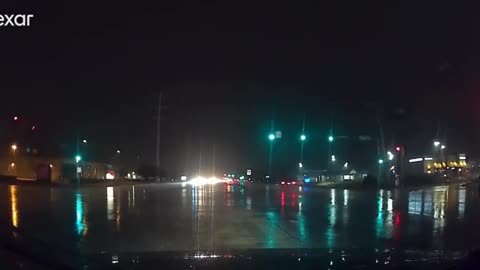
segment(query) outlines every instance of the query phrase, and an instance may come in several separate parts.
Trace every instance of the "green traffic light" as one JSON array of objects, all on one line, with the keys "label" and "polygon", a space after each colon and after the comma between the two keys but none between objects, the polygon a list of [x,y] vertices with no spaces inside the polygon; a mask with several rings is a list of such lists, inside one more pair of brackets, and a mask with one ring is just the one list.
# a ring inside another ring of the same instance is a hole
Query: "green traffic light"
[{"label": "green traffic light", "polygon": [[383,159],[379,159],[378,162],[379,164],[383,164],[384,160]]},{"label": "green traffic light", "polygon": [[329,143],[330,142],[333,142],[334,138],[331,134],[328,138]]},{"label": "green traffic light", "polygon": [[300,137],[301,142],[302,141],[305,141],[306,139],[306,137],[303,133]]},{"label": "green traffic light", "polygon": [[78,154],[75,158],[75,159],[77,163],[81,160],[81,156],[79,155]]},{"label": "green traffic light", "polygon": [[275,139],[275,135],[273,134],[269,134],[268,138],[271,142],[272,141]]}]

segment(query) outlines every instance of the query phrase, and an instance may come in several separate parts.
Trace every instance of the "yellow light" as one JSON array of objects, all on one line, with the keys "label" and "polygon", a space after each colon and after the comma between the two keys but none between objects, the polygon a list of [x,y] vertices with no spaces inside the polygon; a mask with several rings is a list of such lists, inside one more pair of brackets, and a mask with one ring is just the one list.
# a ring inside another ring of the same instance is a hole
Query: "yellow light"
[{"label": "yellow light", "polygon": [[17,147],[16,143],[15,145],[14,143],[12,146],[11,144],[11,149],[14,151],[16,151]]},{"label": "yellow light", "polygon": [[10,165],[12,167],[16,166],[14,165],[16,164],[12,162]]},{"label": "yellow light", "polygon": [[429,165],[428,164],[427,169],[431,169],[431,165]]}]

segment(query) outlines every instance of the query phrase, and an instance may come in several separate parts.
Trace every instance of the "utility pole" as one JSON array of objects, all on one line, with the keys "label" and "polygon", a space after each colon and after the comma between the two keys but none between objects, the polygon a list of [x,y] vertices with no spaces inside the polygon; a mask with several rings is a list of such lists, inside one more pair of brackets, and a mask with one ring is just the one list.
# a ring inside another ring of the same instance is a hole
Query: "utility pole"
[{"label": "utility pole", "polygon": [[161,117],[162,99],[162,92],[160,92],[158,98],[158,103],[157,122],[157,132],[156,151],[156,163],[157,173],[159,172],[160,168],[160,129]]},{"label": "utility pole", "polygon": [[268,167],[268,175],[271,176],[272,172],[272,165],[273,147],[273,141],[275,140],[274,127],[274,121],[272,118],[271,123],[271,125],[269,137],[269,150]]},{"label": "utility pole", "polygon": [[[300,163],[304,164],[303,163],[303,159],[304,145],[303,137],[302,139],[301,137],[301,141],[300,158]],[[305,133],[305,127],[306,113],[304,113],[303,121],[302,126],[302,131],[301,136],[306,136],[304,135]]]},{"label": "utility pole", "polygon": [[202,153],[200,150],[199,154],[198,169],[198,175],[201,175],[202,159]]},{"label": "utility pole", "polygon": [[[376,115],[376,119],[379,131],[380,143],[379,141],[380,144],[377,143],[377,157],[382,157],[386,152],[385,147],[385,143],[383,125],[382,120],[379,115],[378,111],[377,109]],[[383,166],[379,166],[378,175],[378,184],[384,184],[384,178],[385,170]]]},{"label": "utility pole", "polygon": [[215,178],[216,174],[216,145],[214,142],[213,147],[213,160],[212,165],[213,175]]}]

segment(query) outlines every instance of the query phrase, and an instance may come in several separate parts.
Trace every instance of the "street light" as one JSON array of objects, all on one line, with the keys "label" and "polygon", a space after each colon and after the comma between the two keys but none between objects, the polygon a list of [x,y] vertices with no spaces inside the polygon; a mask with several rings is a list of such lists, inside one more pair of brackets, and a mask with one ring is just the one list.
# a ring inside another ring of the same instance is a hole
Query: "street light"
[{"label": "street light", "polygon": [[80,163],[78,162],[81,161],[81,156],[80,155],[76,155],[76,158],[75,156],[76,163]]},{"label": "street light", "polygon": [[85,143],[86,145],[87,141],[86,139],[85,139],[83,139],[83,143]]},{"label": "street light", "polygon": [[302,134],[300,137],[301,142],[302,141],[305,141],[306,139],[306,135]]},{"label": "street light", "polygon": [[122,152],[120,150],[116,150],[116,153],[119,154]]},{"label": "street light", "polygon": [[11,149],[15,152],[17,150],[17,146],[18,145],[14,144],[12,146],[11,144]]},{"label": "street light", "polygon": [[390,151],[387,152],[388,157],[388,161],[389,159],[390,161],[394,159],[394,156],[392,152]]},{"label": "street light", "polygon": [[384,162],[384,160],[383,159],[379,159],[378,162],[379,164],[383,164]]},{"label": "street light", "polygon": [[441,144],[440,143],[439,141],[434,141],[434,143],[433,143],[435,147],[437,147]]},{"label": "street light", "polygon": [[331,135],[328,136],[328,141],[331,142],[335,141],[334,140],[334,137]]},{"label": "street light", "polygon": [[271,133],[268,136],[269,142],[270,140],[269,146],[268,169],[268,174],[271,174],[272,167],[272,163],[273,147],[273,141],[274,141],[276,137],[275,134]]},{"label": "street light", "polygon": [[445,145],[441,145],[441,148],[442,150],[446,148],[446,146]]},{"label": "street light", "polygon": [[336,161],[336,159],[335,155],[331,155],[331,161],[334,162]]}]

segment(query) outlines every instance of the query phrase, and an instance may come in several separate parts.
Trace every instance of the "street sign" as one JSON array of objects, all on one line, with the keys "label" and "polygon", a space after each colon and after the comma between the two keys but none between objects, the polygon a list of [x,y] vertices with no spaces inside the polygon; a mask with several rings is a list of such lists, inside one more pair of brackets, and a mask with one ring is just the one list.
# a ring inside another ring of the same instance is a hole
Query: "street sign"
[{"label": "street sign", "polygon": [[81,173],[82,171],[82,167],[77,167],[77,173]]},{"label": "street sign", "polygon": [[252,174],[252,170],[251,169],[247,169],[247,173],[246,171],[247,176],[251,176]]},{"label": "street sign", "polygon": [[372,137],[371,136],[363,135],[362,136],[358,136],[358,139],[361,141],[368,141],[372,140]]}]

